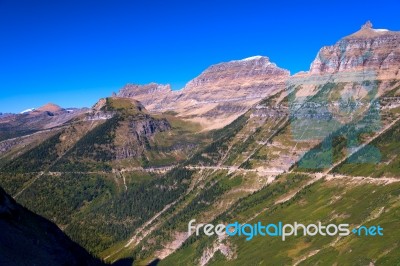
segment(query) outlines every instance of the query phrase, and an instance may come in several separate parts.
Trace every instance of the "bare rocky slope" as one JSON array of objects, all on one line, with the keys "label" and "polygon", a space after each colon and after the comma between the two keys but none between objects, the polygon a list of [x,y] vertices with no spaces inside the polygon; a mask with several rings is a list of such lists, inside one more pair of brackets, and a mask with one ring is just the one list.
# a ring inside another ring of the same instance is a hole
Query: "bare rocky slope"
[{"label": "bare rocky slope", "polygon": [[345,72],[368,71],[374,70],[380,79],[396,79],[400,78],[399,74],[400,64],[400,32],[395,32],[384,29],[374,29],[371,22],[367,22],[360,30],[342,39],[333,46],[323,47],[318,54],[316,60],[311,64],[310,74],[331,74],[339,72]]}]

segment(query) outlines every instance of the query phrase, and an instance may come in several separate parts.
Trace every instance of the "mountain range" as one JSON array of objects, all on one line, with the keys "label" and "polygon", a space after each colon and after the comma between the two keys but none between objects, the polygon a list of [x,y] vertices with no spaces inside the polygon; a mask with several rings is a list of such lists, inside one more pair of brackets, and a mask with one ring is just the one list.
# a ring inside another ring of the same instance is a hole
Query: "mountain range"
[{"label": "mountain range", "polygon": [[[19,114],[0,115],[0,186],[21,205],[56,224],[66,235],[55,242],[62,243],[69,237],[94,255],[110,263],[126,260],[136,265],[393,265],[400,262],[399,248],[400,150],[400,33],[382,29],[374,29],[369,21],[360,30],[340,40],[334,45],[321,48],[308,71],[292,75],[262,55],[218,64],[209,67],[180,90],[174,92],[170,86],[153,83],[145,85],[128,84],[112,96],[101,99],[90,108],[67,109],[51,104]],[[388,234],[368,239],[352,235],[344,237],[298,236],[283,242],[276,238],[256,237],[250,241],[237,237],[212,237],[188,235],[186,226],[193,218],[199,223],[222,223],[237,221],[250,223],[283,221],[308,223],[323,222],[347,223],[354,227],[380,224]],[[22,248],[13,243],[9,251],[4,252],[6,260],[13,261],[14,251]],[[13,225],[25,226],[18,218]],[[44,264],[51,260],[47,257],[40,257]],[[4,196],[12,205],[17,204],[8,196]],[[0,217],[0,222],[9,222],[8,218]],[[24,241],[26,248],[34,244]],[[23,227],[26,231],[38,229]]]}]

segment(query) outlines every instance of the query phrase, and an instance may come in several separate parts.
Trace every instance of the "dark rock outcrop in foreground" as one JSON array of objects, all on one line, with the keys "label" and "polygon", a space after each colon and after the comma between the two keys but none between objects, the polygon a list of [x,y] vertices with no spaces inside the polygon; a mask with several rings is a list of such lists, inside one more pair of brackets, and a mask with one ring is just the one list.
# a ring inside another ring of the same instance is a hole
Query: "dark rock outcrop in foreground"
[{"label": "dark rock outcrop in foreground", "polygon": [[90,255],[87,251],[74,242],[59,229],[56,225],[42,217],[31,212],[17,203],[0,187],[0,265],[9,265],[7,266],[19,265],[106,265],[104,263]]}]

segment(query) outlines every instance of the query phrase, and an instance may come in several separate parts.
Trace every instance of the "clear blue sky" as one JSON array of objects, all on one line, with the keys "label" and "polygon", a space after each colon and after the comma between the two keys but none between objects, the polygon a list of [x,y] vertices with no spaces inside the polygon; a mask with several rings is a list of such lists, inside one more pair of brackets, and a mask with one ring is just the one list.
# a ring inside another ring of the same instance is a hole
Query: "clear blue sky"
[{"label": "clear blue sky", "polygon": [[75,0],[24,0],[0,0],[0,112],[18,112],[31,107],[37,107],[51,101],[65,107],[91,106],[98,98],[107,96],[128,82],[142,84],[150,82],[169,83],[177,90],[210,65],[215,63],[257,55],[266,55],[279,66],[288,69],[293,73],[307,69],[321,47],[333,44],[340,38],[358,30],[369,18],[376,28],[387,28],[400,31],[399,6],[398,1],[362,1],[362,5],[354,1],[240,1],[173,1],[133,0],[129,1]]}]

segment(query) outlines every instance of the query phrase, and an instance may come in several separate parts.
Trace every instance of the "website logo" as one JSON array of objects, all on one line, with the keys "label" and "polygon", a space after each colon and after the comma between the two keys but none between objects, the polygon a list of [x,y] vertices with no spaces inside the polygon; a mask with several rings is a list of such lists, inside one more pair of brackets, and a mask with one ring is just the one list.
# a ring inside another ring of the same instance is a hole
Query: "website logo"
[{"label": "website logo", "polygon": [[246,238],[246,241],[251,241],[255,236],[268,237],[279,237],[284,242],[288,237],[293,236],[347,236],[353,233],[354,235],[361,236],[383,236],[383,229],[380,225],[367,227],[363,226],[350,230],[350,225],[346,223],[338,224],[330,224],[324,225],[320,222],[306,225],[301,223],[294,222],[293,224],[286,224],[282,222],[265,224],[258,222],[254,224],[250,224],[246,223],[242,224],[238,222],[230,223],[226,225],[222,224],[215,225],[211,224],[202,224],[204,223],[195,224],[196,220],[192,219],[188,224],[188,236],[194,234],[198,236],[202,234],[209,236],[217,235],[238,236],[242,236]]}]

